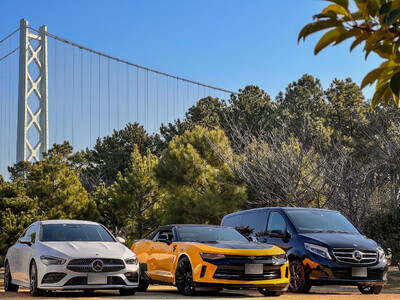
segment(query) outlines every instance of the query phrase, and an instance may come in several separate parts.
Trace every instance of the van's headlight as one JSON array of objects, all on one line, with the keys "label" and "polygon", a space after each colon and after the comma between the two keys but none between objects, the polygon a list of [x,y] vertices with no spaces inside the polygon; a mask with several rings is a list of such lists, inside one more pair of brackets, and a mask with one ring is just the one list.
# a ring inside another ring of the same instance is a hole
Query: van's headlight
[{"label": "van's headlight", "polygon": [[136,256],[131,256],[133,257],[130,257],[126,259],[125,258],[125,263],[129,265],[134,265],[138,264],[138,260]]},{"label": "van's headlight", "polygon": [[206,259],[213,260],[224,259],[226,258],[224,254],[208,253],[200,253],[201,256],[203,260]]},{"label": "van's headlight", "polygon": [[47,266],[52,265],[62,265],[67,261],[64,259],[52,256],[43,255],[41,256],[40,257],[41,261]]},{"label": "van's headlight", "polygon": [[325,247],[320,246],[313,244],[308,243],[304,243],[305,248],[312,253],[313,253],[320,256],[328,259],[332,259],[329,253],[327,248]]},{"label": "van's headlight", "polygon": [[378,256],[378,260],[381,261],[384,259],[386,259],[386,255],[384,251],[381,247],[379,247],[377,248]]},{"label": "van's headlight", "polygon": [[282,254],[278,255],[273,255],[272,258],[272,263],[275,265],[282,265],[286,263],[287,263],[286,255],[285,254]]}]

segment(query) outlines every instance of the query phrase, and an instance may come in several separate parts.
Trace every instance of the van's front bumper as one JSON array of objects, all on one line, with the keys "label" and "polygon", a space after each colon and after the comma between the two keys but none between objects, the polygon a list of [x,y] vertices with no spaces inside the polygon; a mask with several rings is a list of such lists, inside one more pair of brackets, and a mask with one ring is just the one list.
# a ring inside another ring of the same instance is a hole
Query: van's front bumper
[{"label": "van's front bumper", "polygon": [[[314,255],[312,255],[303,259],[303,264],[310,283],[313,285],[349,285],[356,286],[360,285],[371,286],[383,285],[387,283],[387,274],[388,268],[386,260],[370,265],[359,265],[349,264],[349,265],[336,262],[335,260],[327,259]],[[353,268],[366,268],[367,276],[359,277],[353,276]]]}]

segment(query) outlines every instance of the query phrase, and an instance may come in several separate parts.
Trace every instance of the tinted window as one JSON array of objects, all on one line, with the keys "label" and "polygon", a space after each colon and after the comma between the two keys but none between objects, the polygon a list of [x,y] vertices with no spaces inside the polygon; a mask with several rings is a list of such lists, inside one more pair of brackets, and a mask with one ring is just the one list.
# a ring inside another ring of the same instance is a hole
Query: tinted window
[{"label": "tinted window", "polygon": [[33,225],[27,229],[25,236],[27,237],[31,237],[32,244],[33,243],[35,243],[36,236],[36,232],[37,226],[35,225]]},{"label": "tinted window", "polygon": [[246,235],[262,236],[265,235],[266,224],[267,220],[267,211],[257,211],[259,212],[255,212],[244,214],[244,215],[241,228],[240,227],[240,232]]},{"label": "tinted window", "polygon": [[236,215],[229,217],[225,219],[222,225],[224,226],[228,226],[233,227],[237,229],[241,226],[242,221],[243,217],[243,214],[239,214],[237,215]]},{"label": "tinted window", "polygon": [[194,226],[188,226],[186,227],[179,227],[177,228],[180,239],[180,241],[185,242],[216,242],[221,241],[244,242],[248,243],[248,240],[236,230],[231,228],[219,227]]},{"label": "tinted window", "polygon": [[324,210],[311,210],[287,210],[287,213],[290,218],[299,231],[300,232],[333,232],[356,233],[360,233],[344,216],[337,212]]},{"label": "tinted window", "polygon": [[280,230],[283,232],[285,232],[286,223],[284,219],[280,213],[276,212],[271,212],[271,213],[268,221],[267,232],[269,235],[272,230]]},{"label": "tinted window", "polygon": [[105,242],[114,242],[113,238],[101,225],[83,224],[46,224],[42,226],[42,236],[41,241],[46,242],[72,241]]},{"label": "tinted window", "polygon": [[172,242],[174,239],[173,233],[171,229],[166,229],[168,230],[161,230],[154,236],[153,241],[156,241],[158,237],[159,236],[163,234],[163,235],[167,235],[168,236],[168,240]]}]

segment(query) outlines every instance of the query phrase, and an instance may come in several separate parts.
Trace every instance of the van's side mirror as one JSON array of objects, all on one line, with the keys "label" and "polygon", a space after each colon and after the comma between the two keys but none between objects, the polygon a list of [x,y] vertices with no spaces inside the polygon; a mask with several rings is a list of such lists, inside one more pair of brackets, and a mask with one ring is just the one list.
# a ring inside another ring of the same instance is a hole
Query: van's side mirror
[{"label": "van's side mirror", "polygon": [[166,234],[162,234],[158,236],[156,240],[158,242],[163,242],[169,244],[172,242],[168,239],[168,235]]},{"label": "van's side mirror", "polygon": [[272,230],[269,235],[270,237],[279,238],[283,238],[284,236],[284,234],[282,230],[278,229],[276,230]]},{"label": "van's side mirror", "polygon": [[120,244],[125,244],[126,242],[126,240],[125,239],[120,237],[116,237],[117,242],[122,243]]},{"label": "van's side mirror", "polygon": [[31,236],[26,236],[22,237],[17,241],[22,244],[26,244],[28,245],[32,244],[32,240]]}]

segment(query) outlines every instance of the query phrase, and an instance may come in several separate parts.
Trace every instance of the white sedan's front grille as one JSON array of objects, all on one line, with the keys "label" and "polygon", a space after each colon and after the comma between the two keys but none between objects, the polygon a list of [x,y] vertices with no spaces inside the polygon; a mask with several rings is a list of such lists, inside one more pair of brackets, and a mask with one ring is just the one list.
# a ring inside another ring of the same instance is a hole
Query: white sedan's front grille
[{"label": "white sedan's front grille", "polygon": [[[123,261],[119,259],[99,258],[86,258],[84,259],[74,259],[69,262],[66,269],[76,272],[86,273],[103,272],[115,272],[123,270],[126,267]],[[93,268],[93,262],[96,260],[101,261],[102,267],[100,270]]]}]

